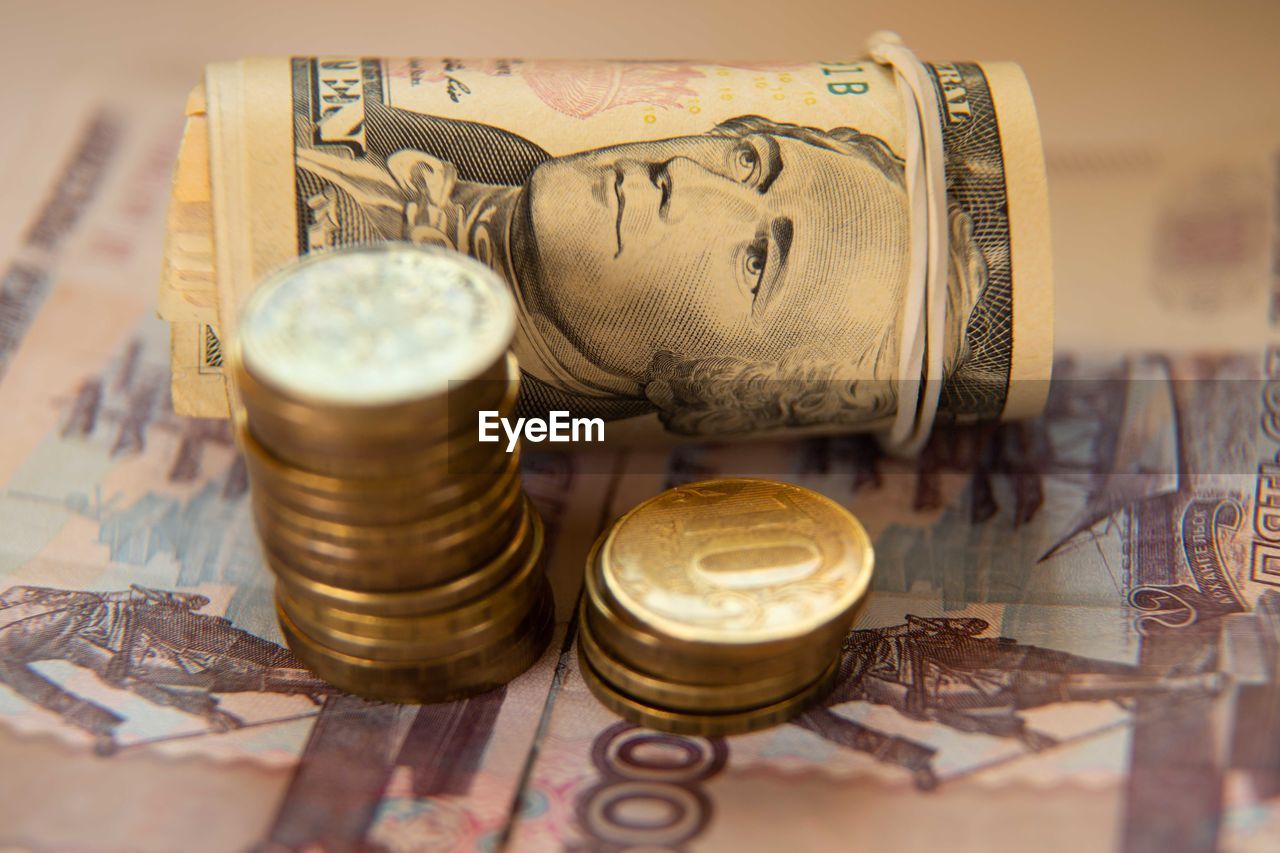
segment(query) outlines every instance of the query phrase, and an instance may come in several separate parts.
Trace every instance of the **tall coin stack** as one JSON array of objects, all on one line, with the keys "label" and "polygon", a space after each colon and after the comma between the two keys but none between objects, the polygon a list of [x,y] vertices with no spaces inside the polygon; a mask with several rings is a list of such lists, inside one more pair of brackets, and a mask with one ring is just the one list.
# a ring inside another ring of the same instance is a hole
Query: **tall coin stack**
[{"label": "tall coin stack", "polygon": [[237,433],[248,464],[255,523],[276,582],[277,612],[286,641],[300,660],[338,687],[370,698],[417,702],[443,701],[491,689],[517,676],[535,661],[549,642],[553,619],[550,591],[542,571],[543,528],[522,491],[517,454],[478,439],[478,411],[492,410],[509,417],[517,404],[518,370],[507,350],[515,328],[514,306],[505,284],[484,266],[456,253],[400,244],[314,254],[270,278],[255,291],[245,308],[230,361],[243,406]]},{"label": "tall coin stack", "polygon": [[578,635],[580,665],[588,687],[601,702],[631,722],[679,734],[722,735],[742,733],[784,722],[820,702],[835,684],[843,643],[870,582],[873,565],[871,542],[863,526],[841,506],[813,491],[785,483],[748,479],[719,479],[674,488],[644,502],[615,522],[597,541],[589,558]]}]

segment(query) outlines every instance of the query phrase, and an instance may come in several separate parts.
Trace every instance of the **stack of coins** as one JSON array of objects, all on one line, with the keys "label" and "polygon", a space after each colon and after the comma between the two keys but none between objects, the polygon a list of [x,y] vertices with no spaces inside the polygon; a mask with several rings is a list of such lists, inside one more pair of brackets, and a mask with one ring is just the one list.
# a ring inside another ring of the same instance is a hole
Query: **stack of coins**
[{"label": "stack of coins", "polygon": [[549,589],[542,571],[542,523],[522,492],[518,456],[502,444],[478,441],[478,412],[487,409],[509,417],[517,404],[518,370],[507,350],[514,331],[514,305],[504,283],[484,266],[453,252],[385,245],[317,254],[264,281],[246,305],[230,361],[244,411],[238,418],[238,437],[247,461],[255,523],[276,582],[277,612],[285,638],[297,657],[322,677],[355,694],[395,701],[443,701],[491,689],[518,675],[536,660],[549,642],[553,616]]},{"label": "stack of coins", "polygon": [[823,699],[834,685],[843,643],[870,582],[874,557],[867,532],[849,512],[820,494],[791,484],[751,479],[719,479],[677,487],[644,502],[618,520],[598,539],[589,558],[579,622],[579,661],[588,687],[602,703],[630,721],[678,734],[725,735],[752,731],[789,720]]}]

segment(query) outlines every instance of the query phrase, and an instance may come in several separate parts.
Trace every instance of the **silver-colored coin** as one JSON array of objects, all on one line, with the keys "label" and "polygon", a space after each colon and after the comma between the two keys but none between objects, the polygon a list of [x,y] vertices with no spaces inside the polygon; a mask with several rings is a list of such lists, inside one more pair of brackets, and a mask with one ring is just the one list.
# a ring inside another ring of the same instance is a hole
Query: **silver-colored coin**
[{"label": "silver-colored coin", "polygon": [[299,399],[345,406],[389,406],[444,393],[452,382],[471,380],[497,361],[511,343],[515,324],[515,306],[506,284],[487,267],[454,251],[394,244],[317,253],[278,272],[258,287],[246,304],[236,345],[245,368],[261,381]]}]

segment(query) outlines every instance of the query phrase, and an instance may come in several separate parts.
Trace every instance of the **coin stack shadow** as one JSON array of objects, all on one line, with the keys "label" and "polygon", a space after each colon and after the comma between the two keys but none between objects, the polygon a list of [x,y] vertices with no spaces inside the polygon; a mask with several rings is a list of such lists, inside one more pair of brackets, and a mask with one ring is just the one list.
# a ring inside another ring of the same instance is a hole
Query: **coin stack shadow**
[{"label": "coin stack shadow", "polygon": [[[638,506],[607,529],[589,553],[578,623],[578,659],[586,685],[601,703],[631,722],[678,734],[708,736],[742,734],[788,721],[823,700],[837,680],[843,642],[870,582],[873,556],[866,532],[852,516],[822,496],[800,487],[760,480],[736,479],[703,482],[672,489]],[[630,606],[612,591],[609,577],[630,577],[643,600]],[[823,534],[804,546],[801,527],[816,517],[823,521]],[[718,564],[727,568],[722,579],[707,582]],[[706,502],[696,506],[687,496],[695,493]],[[672,619],[647,619],[663,612]],[[769,505],[779,497],[777,512]]]},{"label": "coin stack shadow", "polygon": [[253,517],[270,568],[276,576],[276,611],[287,643],[301,661],[335,686],[366,697],[401,702],[448,701],[501,686],[528,668],[548,646],[553,623],[553,603],[542,565],[544,536],[541,519],[522,491],[518,453],[507,453],[502,444],[478,442],[477,411],[495,410],[505,417],[514,411],[520,378],[514,357],[505,353],[476,376],[427,397],[388,404],[337,405],[306,400],[266,383],[244,359],[232,358],[232,369],[245,410],[236,427],[249,472]]}]

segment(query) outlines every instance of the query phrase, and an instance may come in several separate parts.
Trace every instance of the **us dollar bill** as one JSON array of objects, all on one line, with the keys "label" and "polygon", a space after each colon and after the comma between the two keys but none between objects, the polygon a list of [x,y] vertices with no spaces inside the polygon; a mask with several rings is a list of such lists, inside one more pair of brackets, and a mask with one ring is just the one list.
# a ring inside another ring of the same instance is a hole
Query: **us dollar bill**
[{"label": "us dollar bill", "polygon": [[[910,251],[903,102],[890,71],[868,61],[818,63],[583,62],[316,57],[214,64],[188,105],[188,127],[177,167],[160,313],[173,324],[173,398],[179,412],[213,417],[229,412],[220,360],[242,302],[266,273],[300,255],[354,243],[394,240],[453,247],[491,266],[510,284],[520,312],[514,349],[523,371],[522,409],[531,414],[561,409],[612,420],[619,438],[863,431],[884,428],[896,413]],[[945,423],[1025,417],[1043,406],[1052,353],[1052,305],[1044,164],[1034,106],[1021,70],[1008,63],[937,63],[927,66],[942,107],[950,250],[941,417]]]}]

